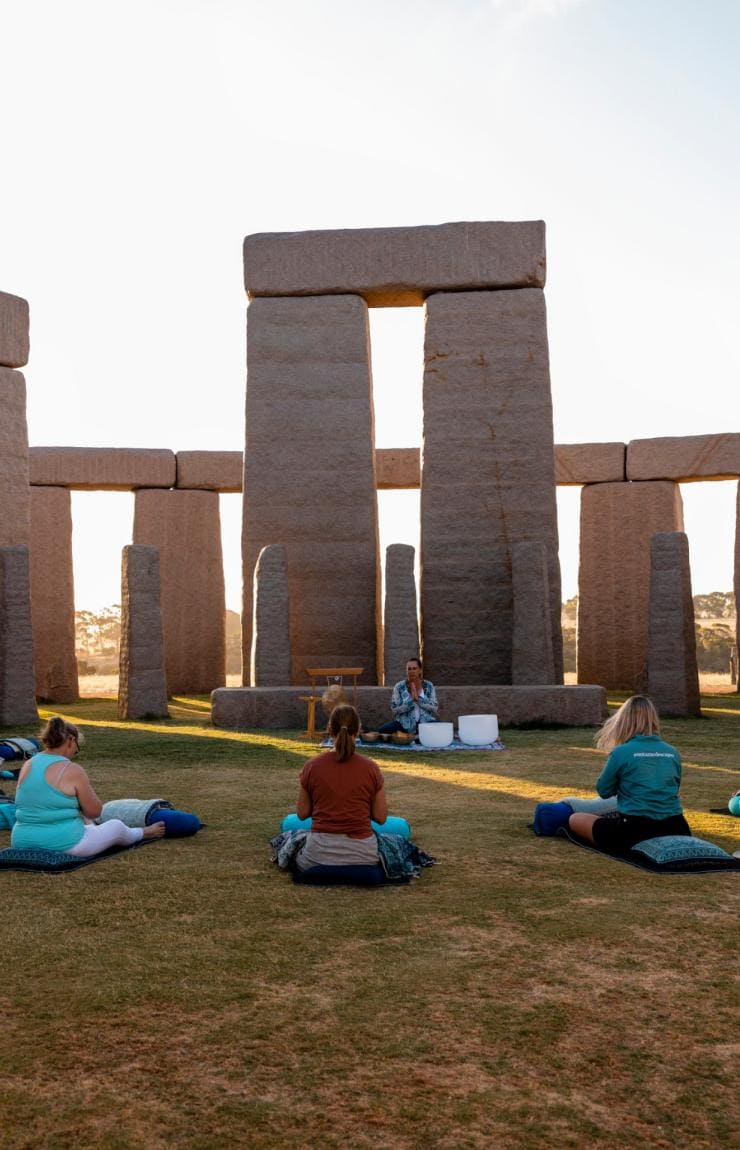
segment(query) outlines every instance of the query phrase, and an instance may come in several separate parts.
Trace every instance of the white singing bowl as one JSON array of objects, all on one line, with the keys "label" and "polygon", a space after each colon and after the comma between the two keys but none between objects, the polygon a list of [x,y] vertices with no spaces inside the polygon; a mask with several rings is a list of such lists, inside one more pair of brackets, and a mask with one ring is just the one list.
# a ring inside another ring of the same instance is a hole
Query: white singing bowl
[{"label": "white singing bowl", "polygon": [[420,723],[418,727],[418,737],[423,746],[430,748],[439,748],[448,746],[453,740],[453,724],[449,722],[434,722],[432,723]]},{"label": "white singing bowl", "polygon": [[482,746],[496,741],[499,733],[497,715],[493,714],[482,714],[459,716],[458,722],[459,736],[461,741],[468,745]]}]

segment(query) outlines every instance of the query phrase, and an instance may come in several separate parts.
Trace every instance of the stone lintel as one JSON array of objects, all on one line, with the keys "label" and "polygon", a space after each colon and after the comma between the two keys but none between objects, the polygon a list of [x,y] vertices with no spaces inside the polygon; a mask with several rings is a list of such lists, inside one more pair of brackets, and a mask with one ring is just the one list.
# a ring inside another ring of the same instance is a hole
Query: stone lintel
[{"label": "stone lintel", "polygon": [[0,291],[0,365],[15,368],[24,366],[28,362],[29,354],[29,306],[27,301],[21,297]]},{"label": "stone lintel", "polygon": [[65,487],[74,490],[134,490],[140,488],[172,488],[176,481],[176,459],[173,451],[165,449],[67,447],[30,447],[30,485]]},{"label": "stone lintel", "polygon": [[626,447],[625,443],[609,442],[607,443],[561,444],[555,446],[555,481],[557,486],[572,486],[596,483],[625,481],[625,469]]},{"label": "stone lintel", "polygon": [[740,433],[718,434],[631,440],[627,446],[626,472],[628,480],[671,480],[682,482],[731,479],[740,478]]},{"label": "stone lintel", "polygon": [[378,490],[407,489],[419,489],[421,483],[420,460],[420,448],[376,448],[375,452],[376,468],[376,481]]},{"label": "stone lintel", "polygon": [[[466,714],[495,713],[501,726],[531,725],[598,726],[607,715],[606,692],[602,687],[589,685],[558,686],[449,686],[437,688],[441,719],[457,724],[458,716]],[[221,688],[211,693],[213,726],[224,729],[306,729],[307,705],[298,699],[307,693],[306,686],[275,688]],[[391,719],[390,702],[392,687],[359,686],[358,691],[358,709],[363,723],[368,729]]]},{"label": "stone lintel", "polygon": [[243,484],[243,453],[239,451],[178,451],[176,456],[177,470],[176,485],[178,489],[196,489],[216,491],[220,493],[241,493]]},{"label": "stone lintel", "polygon": [[245,285],[249,296],[295,296],[337,294],[360,294],[370,306],[419,306],[434,291],[462,291],[544,286],[546,270],[544,221],[519,222],[459,222],[415,227],[352,229],[252,234],[244,240]]}]

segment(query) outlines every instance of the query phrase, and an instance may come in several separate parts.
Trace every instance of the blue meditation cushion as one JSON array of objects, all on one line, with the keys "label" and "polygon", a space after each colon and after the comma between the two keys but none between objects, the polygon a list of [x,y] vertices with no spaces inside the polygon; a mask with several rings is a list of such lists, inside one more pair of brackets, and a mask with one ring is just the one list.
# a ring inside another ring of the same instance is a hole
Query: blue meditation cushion
[{"label": "blue meditation cushion", "polygon": [[731,797],[728,804],[728,809],[731,814],[735,816],[740,816],[740,791]]},{"label": "blue meditation cushion", "polygon": [[651,838],[635,844],[631,850],[645,856],[658,865],[673,864],[688,864],[709,861],[715,864],[726,865],[734,869],[736,864],[732,856],[715,844],[690,836],[669,835]]},{"label": "blue meditation cushion", "polygon": [[534,833],[541,836],[554,836],[561,827],[567,826],[570,817],[573,813],[573,809],[568,802],[562,801],[554,803],[538,803],[535,808],[533,823]]},{"label": "blue meditation cushion", "polygon": [[166,829],[165,833],[166,837],[186,837],[194,835],[202,828],[203,824],[197,815],[187,812],[165,808],[160,808],[150,813],[146,820],[148,824],[163,822]]},{"label": "blue meditation cushion", "polygon": [[[411,835],[410,825],[405,818],[394,816],[389,816],[382,825],[371,820],[372,830],[377,834],[395,834],[405,839],[410,839]],[[281,824],[281,831],[283,832],[301,829],[310,830],[312,825],[312,818],[300,819],[295,813],[285,816]]]}]

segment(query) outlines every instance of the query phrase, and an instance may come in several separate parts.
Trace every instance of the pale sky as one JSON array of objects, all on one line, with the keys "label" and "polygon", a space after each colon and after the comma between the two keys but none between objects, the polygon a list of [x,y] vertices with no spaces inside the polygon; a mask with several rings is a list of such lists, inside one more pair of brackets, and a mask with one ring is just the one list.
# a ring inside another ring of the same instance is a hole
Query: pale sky
[{"label": "pale sky", "polygon": [[[602,441],[739,430],[740,196],[740,5],[730,0],[383,0],[364,5],[341,0],[128,0],[0,0],[2,149],[0,192],[0,288],[30,299],[33,349],[26,374],[30,444],[242,450],[243,444],[245,309],[240,245],[248,232],[439,223],[450,220],[545,219],[547,226],[547,299],[556,442]],[[421,310],[371,312],[378,443],[385,447],[420,443]],[[74,496],[77,605],[96,608],[119,600],[120,547],[130,540],[130,495]],[[695,592],[731,589],[735,483],[683,487]],[[576,591],[578,492],[561,493],[561,558],[564,598]],[[239,608],[239,497],[222,499],[228,606]],[[381,500],[383,543],[400,538],[390,496]]]}]

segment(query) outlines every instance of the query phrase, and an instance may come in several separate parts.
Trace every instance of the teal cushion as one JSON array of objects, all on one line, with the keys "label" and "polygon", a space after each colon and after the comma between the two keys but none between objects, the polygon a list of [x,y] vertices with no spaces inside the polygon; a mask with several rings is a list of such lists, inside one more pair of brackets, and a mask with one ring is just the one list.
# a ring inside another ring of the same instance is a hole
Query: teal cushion
[{"label": "teal cushion", "polygon": [[721,848],[707,841],[690,836],[671,835],[657,837],[645,840],[634,845],[632,850],[645,856],[658,865],[673,864],[686,864],[690,866],[695,863],[710,862],[720,867],[725,864],[731,869],[736,869],[738,861]]}]

